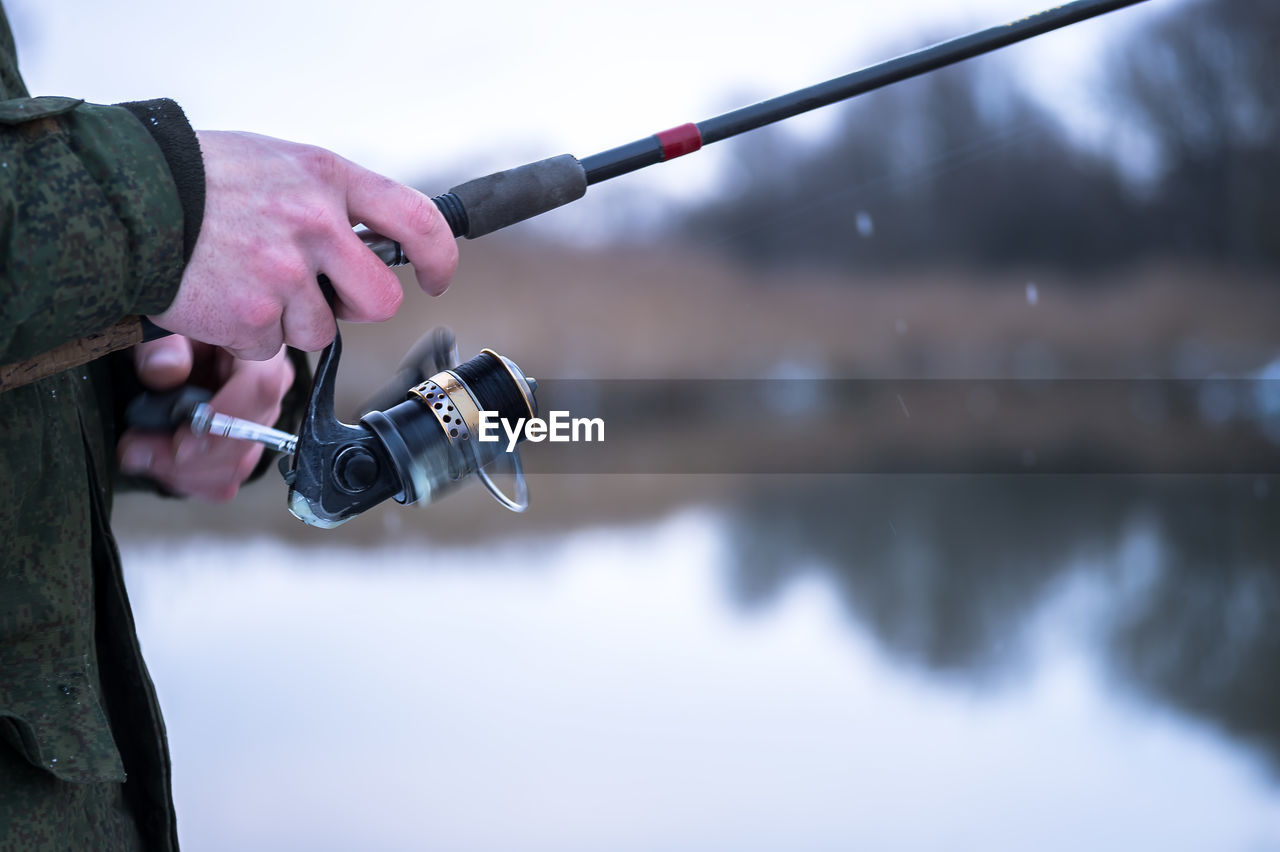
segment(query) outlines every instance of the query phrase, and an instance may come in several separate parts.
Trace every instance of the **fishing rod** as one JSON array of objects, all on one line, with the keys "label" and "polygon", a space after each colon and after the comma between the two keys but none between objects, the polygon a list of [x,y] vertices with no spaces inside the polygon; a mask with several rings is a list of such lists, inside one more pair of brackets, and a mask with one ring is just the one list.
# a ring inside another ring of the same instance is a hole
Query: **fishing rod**
[{"label": "fishing rod", "polygon": [[[874,65],[867,68],[695,123],[687,123],[581,159],[565,154],[472,180],[433,198],[456,237],[475,238],[523,221],[584,197],[588,186],[700,150],[705,146],[1020,42],[1146,0],[1077,0],[1014,21],[939,43]],[[397,243],[366,232],[365,243],[389,266],[407,262]]]},{"label": "fishing rod", "polygon": [[[358,426],[345,424],[334,415],[333,398],[341,346],[340,333],[321,354],[299,436],[289,435],[210,411],[207,392],[184,389],[164,395],[143,394],[126,415],[135,426],[167,430],[189,423],[195,431],[258,441],[286,454],[279,465],[289,489],[289,510],[311,526],[334,527],[390,497],[402,503],[432,502],[474,474],[506,508],[521,511],[528,501],[516,447],[480,446],[486,412],[513,419],[537,416],[536,383],[509,359],[489,349],[461,364],[450,332],[437,330],[418,341],[398,370],[388,397],[386,388],[363,408]],[[457,238],[477,238],[583,198],[588,186],[701,150],[704,146],[978,56],[1146,0],[1077,0],[1023,18],[930,46],[833,79],[695,123],[687,123],[581,159],[566,153],[465,182],[432,199]],[[72,343],[28,361],[0,367],[0,392],[169,332],[135,316],[101,334]],[[409,262],[397,242],[364,230],[359,237],[389,267]],[[515,475],[517,496],[508,498],[494,483],[486,469],[505,460]],[[320,283],[332,303],[332,291],[323,275]]]}]

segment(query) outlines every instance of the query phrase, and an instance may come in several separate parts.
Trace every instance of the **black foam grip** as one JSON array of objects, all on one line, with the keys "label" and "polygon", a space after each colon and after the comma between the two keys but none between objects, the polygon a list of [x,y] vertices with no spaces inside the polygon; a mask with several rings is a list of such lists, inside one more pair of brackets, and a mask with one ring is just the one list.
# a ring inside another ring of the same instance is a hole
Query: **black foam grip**
[{"label": "black foam grip", "polygon": [[546,212],[582,197],[587,189],[586,171],[575,157],[565,154],[468,181],[449,190],[465,210],[467,229],[464,235],[468,238],[478,237]]}]

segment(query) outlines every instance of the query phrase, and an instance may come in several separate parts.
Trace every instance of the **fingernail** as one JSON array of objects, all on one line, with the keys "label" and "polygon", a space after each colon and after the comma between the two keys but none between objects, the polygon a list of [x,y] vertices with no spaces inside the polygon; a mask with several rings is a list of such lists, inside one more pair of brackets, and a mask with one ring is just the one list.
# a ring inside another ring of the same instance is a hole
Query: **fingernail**
[{"label": "fingernail", "polygon": [[129,474],[142,474],[149,470],[153,457],[152,451],[145,444],[132,444],[125,452],[121,462],[122,469]]},{"label": "fingernail", "polygon": [[208,438],[201,436],[191,436],[181,442],[175,453],[175,462],[181,464],[188,462],[205,453],[208,448]]}]

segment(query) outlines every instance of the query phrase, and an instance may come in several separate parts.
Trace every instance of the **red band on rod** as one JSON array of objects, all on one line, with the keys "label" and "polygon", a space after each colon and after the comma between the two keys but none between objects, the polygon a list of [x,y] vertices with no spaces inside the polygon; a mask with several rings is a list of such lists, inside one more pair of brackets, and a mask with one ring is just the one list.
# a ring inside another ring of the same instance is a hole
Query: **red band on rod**
[{"label": "red band on rod", "polygon": [[702,147],[702,139],[697,125],[693,123],[687,123],[655,134],[662,147],[664,161],[697,151]]}]

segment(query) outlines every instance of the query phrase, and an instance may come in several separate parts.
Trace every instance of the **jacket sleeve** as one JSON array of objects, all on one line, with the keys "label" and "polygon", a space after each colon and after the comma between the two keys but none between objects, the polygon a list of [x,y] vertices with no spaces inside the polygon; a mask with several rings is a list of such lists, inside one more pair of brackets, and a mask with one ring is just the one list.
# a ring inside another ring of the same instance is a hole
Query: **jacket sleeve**
[{"label": "jacket sleeve", "polygon": [[0,360],[7,362],[30,357],[107,327],[128,315],[161,313],[175,295],[203,213],[204,174],[195,137],[177,105],[165,100],[118,106],[91,105],[74,99],[41,97],[0,101]]}]

